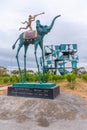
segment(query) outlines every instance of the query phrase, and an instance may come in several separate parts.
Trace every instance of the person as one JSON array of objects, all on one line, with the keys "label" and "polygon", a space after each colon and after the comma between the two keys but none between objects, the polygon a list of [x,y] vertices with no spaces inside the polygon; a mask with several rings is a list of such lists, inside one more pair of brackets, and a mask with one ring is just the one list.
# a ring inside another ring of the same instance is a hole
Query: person
[{"label": "person", "polygon": [[25,27],[20,27],[19,30],[24,29],[25,29],[29,28],[31,32],[32,30],[31,23],[36,20],[34,19],[39,15],[44,14],[44,12],[33,16],[31,15],[29,15],[28,21],[22,22],[22,24],[28,23],[27,24],[27,26]]},{"label": "person", "polygon": [[28,29],[32,30],[31,24],[34,20],[35,22],[35,15],[34,17],[30,15],[29,16],[28,21],[22,22],[22,24],[28,23],[27,24],[27,26],[25,27],[20,27],[19,30],[24,29],[30,28]]}]

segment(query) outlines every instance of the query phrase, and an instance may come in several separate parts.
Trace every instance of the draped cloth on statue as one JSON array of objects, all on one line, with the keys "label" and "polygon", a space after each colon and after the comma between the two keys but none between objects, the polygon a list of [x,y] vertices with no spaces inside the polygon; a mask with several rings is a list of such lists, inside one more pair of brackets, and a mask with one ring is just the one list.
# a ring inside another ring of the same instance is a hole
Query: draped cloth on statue
[{"label": "draped cloth on statue", "polygon": [[30,30],[32,31],[28,31],[24,32],[23,37],[25,40],[32,39],[36,38],[37,36],[37,32],[34,30]]}]

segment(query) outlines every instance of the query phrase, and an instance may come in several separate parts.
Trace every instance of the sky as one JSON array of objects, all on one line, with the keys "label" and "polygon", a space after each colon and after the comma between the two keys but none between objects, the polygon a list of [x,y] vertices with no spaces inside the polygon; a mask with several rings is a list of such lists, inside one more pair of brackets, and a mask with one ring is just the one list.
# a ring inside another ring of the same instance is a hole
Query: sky
[{"label": "sky", "polygon": [[[16,58],[15,57],[17,50],[18,44],[20,43],[17,43],[16,48],[15,50],[12,50],[12,46],[15,42],[16,40],[19,36],[24,30],[19,31],[19,27],[23,26],[27,26],[20,23],[26,20],[27,20],[29,15],[34,15],[40,13],[45,12],[45,14],[41,15],[36,18],[36,20],[38,19],[40,20],[42,25],[50,25],[50,24],[52,20],[55,16],[60,14],[62,16],[56,20],[53,28],[50,33],[45,36],[44,41],[44,45],[49,45],[72,44],[77,44],[78,48],[78,52],[77,55],[79,56],[79,60],[78,67],[85,67],[87,70],[87,54],[86,56],[87,50],[87,24],[87,0],[42,0],[4,0],[0,2],[0,66],[9,67],[10,69],[15,68],[13,69],[17,68]],[[30,45],[28,49],[27,56],[27,67],[30,68],[36,68],[36,65],[34,55],[34,46],[32,45]],[[21,66],[23,67],[23,48],[22,48],[19,55],[20,61]],[[38,48],[38,56],[40,56],[41,50],[40,52],[40,48]],[[32,25],[33,29],[35,29],[35,22],[33,22]]]}]

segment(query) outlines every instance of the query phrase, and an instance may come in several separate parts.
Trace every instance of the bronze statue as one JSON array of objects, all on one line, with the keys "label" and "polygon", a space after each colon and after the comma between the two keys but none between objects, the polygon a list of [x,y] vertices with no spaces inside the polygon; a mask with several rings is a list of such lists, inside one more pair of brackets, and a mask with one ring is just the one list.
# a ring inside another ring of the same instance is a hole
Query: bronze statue
[{"label": "bronze statue", "polygon": [[20,27],[19,30],[24,29],[25,29],[29,28],[31,32],[32,30],[31,23],[36,20],[34,19],[39,15],[45,14],[44,13],[43,11],[42,13],[32,16],[33,15],[29,15],[28,21],[22,22],[22,24],[28,23],[27,24],[27,26],[25,27]]},{"label": "bronze statue", "polygon": [[[20,35],[12,47],[14,49],[16,44],[18,40],[20,41],[17,51],[16,57],[19,71],[20,75],[20,78],[22,82],[26,82],[26,56],[27,50],[29,45],[32,44],[34,45],[34,50],[35,58],[38,70],[38,79],[41,84],[41,81],[42,83],[40,74],[40,70],[37,54],[37,49],[39,45],[40,47],[42,52],[42,56],[43,70],[43,75],[45,72],[44,57],[43,42],[44,36],[48,34],[51,30],[53,27],[54,23],[57,18],[61,16],[62,15],[58,15],[54,17],[50,25],[49,26],[45,25],[41,25],[40,22],[40,20],[37,20],[36,22],[36,26],[37,36],[35,37],[31,37],[28,39],[24,39],[24,36],[25,32],[21,33]],[[23,80],[21,68],[20,67],[19,58],[19,54],[20,50],[24,45],[24,78]],[[30,31],[30,33],[32,32],[34,31]]]}]

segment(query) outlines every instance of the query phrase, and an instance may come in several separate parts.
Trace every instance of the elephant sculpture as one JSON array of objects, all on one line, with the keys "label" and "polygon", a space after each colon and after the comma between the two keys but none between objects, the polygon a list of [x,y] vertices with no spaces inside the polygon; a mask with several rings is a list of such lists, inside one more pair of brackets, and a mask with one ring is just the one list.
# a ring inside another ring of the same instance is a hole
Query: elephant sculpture
[{"label": "elephant sculpture", "polygon": [[[56,19],[57,18],[61,16],[62,15],[56,15],[58,16],[54,17],[50,25],[50,26],[45,25],[41,25],[39,20],[36,21],[36,28],[37,36],[35,38],[27,39],[28,40],[24,39],[24,33],[26,32],[21,33],[19,37],[16,41],[12,47],[14,49],[16,44],[19,39],[20,41],[17,51],[16,58],[19,71],[20,75],[21,82],[26,82],[26,56],[27,50],[29,45],[32,44],[34,45],[34,50],[35,58],[38,70],[38,79],[41,84],[40,70],[38,61],[37,56],[37,52],[38,44],[40,47],[42,52],[42,56],[43,70],[44,73],[44,56],[43,43],[43,39],[46,34],[51,31],[52,28]],[[19,58],[18,57],[20,50],[21,49],[24,44],[24,78],[22,78],[22,74],[19,62]]]}]

